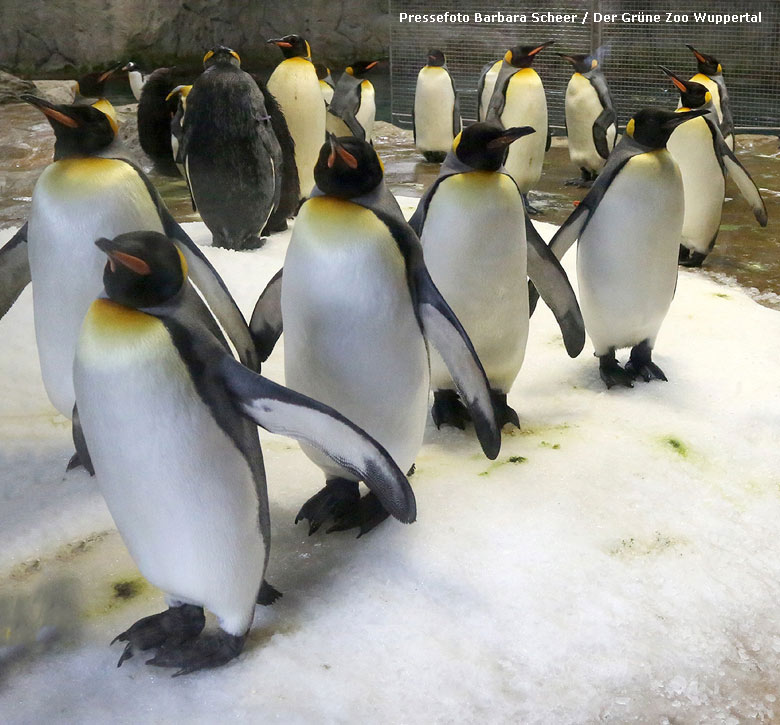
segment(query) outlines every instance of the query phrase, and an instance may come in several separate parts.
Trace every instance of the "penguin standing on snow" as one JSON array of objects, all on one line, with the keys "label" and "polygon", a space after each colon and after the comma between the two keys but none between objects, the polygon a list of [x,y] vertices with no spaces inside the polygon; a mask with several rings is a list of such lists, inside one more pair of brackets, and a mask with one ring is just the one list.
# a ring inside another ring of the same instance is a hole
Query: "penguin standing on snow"
[{"label": "penguin standing on snow", "polygon": [[[487,379],[468,336],[432,282],[425,265],[419,239],[404,219],[400,209],[384,183],[381,163],[371,144],[352,137],[332,138],[323,146],[315,171],[316,188],[299,212],[282,271],[270,283],[257,303],[251,325],[261,359],[267,358],[284,326],[285,380],[291,388],[336,407],[384,446],[403,471],[411,467],[423,441],[429,392],[428,341],[440,352],[471,417],[485,454],[493,460],[499,452],[500,438]],[[370,494],[360,501],[359,478],[306,446],[303,451],[326,473],[326,487],[303,506],[296,520],[308,519],[312,534],[331,516],[335,521],[331,531],[359,526],[362,534],[387,517],[384,507]]]},{"label": "penguin standing on snow", "polygon": [[503,58],[496,61],[485,64],[481,70],[477,91],[478,113],[478,121],[485,121],[487,116],[488,107],[493,93],[498,75],[503,63]]},{"label": "penguin standing on snow", "polygon": [[686,44],[697,60],[698,72],[690,80],[704,85],[710,92],[721,132],[728,147],[733,151],[735,142],[734,133],[734,123],[727,90],[720,62],[714,56],[701,53],[690,44]]},{"label": "penguin standing on snow", "polygon": [[710,91],[700,83],[682,80],[668,69],[660,66],[681,93],[679,112],[700,108],[710,112],[706,115],[682,125],[673,132],[667,144],[667,148],[679,166],[682,177],[685,197],[685,211],[679,257],[680,264],[689,267],[699,267],[714,247],[719,229],[725,190],[725,174],[730,174],[747,202],[751,205],[755,217],[761,226],[767,225],[767,212],[759,191],[748,173],[725,142],[718,126]]},{"label": "penguin standing on snow", "polygon": [[[0,252],[0,318],[4,315],[27,284],[32,281],[35,332],[43,382],[52,404],[66,417],[72,417],[75,399],[72,371],[77,337],[86,310],[102,288],[103,255],[94,246],[95,239],[140,230],[164,232],[173,238],[187,259],[191,276],[239,352],[242,360],[254,368],[257,364],[247,325],[221,279],[205,257],[171,216],[148,178],[134,164],[113,155],[120,152],[114,144],[115,126],[111,117],[99,109],[98,105],[56,105],[27,94],[21,98],[35,106],[48,118],[56,137],[53,163],[42,172],[33,190],[29,221]],[[79,435],[78,420],[74,418],[74,437]]]},{"label": "penguin standing on snow", "polygon": [[457,92],[452,78],[447,68],[444,53],[435,49],[428,52],[427,63],[419,72],[416,85],[413,115],[415,145],[427,161],[439,163],[443,161],[452,146],[452,142],[462,127]]},{"label": "penguin standing on snow", "polygon": [[[556,314],[568,353],[574,358],[582,349],[585,339],[584,323],[573,291],[561,266],[524,213],[523,200],[515,183],[502,167],[510,144],[534,130],[528,127],[503,129],[487,122],[469,125],[456,139],[437,179],[421,200],[409,224],[420,235],[426,265],[435,284],[465,328],[484,367],[499,425],[511,423],[519,427],[518,415],[507,403],[507,395],[522,365],[528,336],[529,298],[526,282],[527,274]],[[463,429],[469,413],[458,399],[452,377],[439,356],[431,355],[431,387],[434,392],[433,419],[437,426],[446,423]]]},{"label": "penguin standing on snow", "polygon": [[[658,332],[668,310],[676,287],[678,250],[684,215],[683,186],[679,168],[665,147],[669,137],[680,124],[707,114],[703,109],[678,113],[650,108],[639,111],[628,123],[625,133],[588,193],[553,238],[549,246],[559,260],[578,238],[577,271],[581,307],[586,329],[594,345],[601,378],[608,388],[617,385],[632,387],[635,378],[666,380],[664,373],[652,360],[652,353]],[[630,360],[623,370],[616,360],[615,350],[631,346]]]},{"label": "penguin standing on snow", "polygon": [[595,179],[615,145],[617,136],[617,117],[606,81],[599,64],[598,52],[593,54],[575,55],[557,54],[573,66],[574,72],[567,86],[565,98],[565,113],[569,153],[572,163],[581,170],[581,179],[568,182],[566,184],[588,185]]},{"label": "penguin standing on snow", "polygon": [[239,250],[257,248],[266,241],[258,236],[282,201],[282,150],[274,130],[266,99],[255,80],[240,68],[240,59],[237,52],[219,45],[204,55],[205,70],[195,81],[187,99],[187,112],[184,117],[182,154],[186,177],[194,206],[213,235],[213,245]]},{"label": "penguin standing on snow", "polygon": [[[244,647],[256,603],[271,603],[280,594],[263,581],[269,555],[270,523],[263,460],[255,425],[301,440],[366,481],[385,506],[405,523],[415,520],[415,499],[405,476],[376,442],[335,411],[251,372],[234,359],[216,323],[187,280],[186,262],[173,241],[155,232],[136,232],[94,242],[109,257],[104,273],[105,295],[91,304],[81,329],[74,365],[74,381],[79,412],[100,489],[122,537],[142,574],[165,593],[168,610],[139,620],[113,641],[127,642],[119,666],[138,650],[158,649],[148,665],[178,668],[177,675],[221,665],[236,657]],[[218,616],[218,631],[201,635],[205,624],[204,607]]]},{"label": "penguin standing on snow", "polygon": [[173,68],[163,68],[157,69],[146,78],[137,108],[137,122],[139,142],[143,150],[162,170],[170,173],[174,156],[171,143],[171,122],[177,110],[179,99],[171,96],[172,91],[176,85],[173,75]]},{"label": "penguin standing on snow", "polygon": [[313,170],[325,135],[326,113],[317,73],[311,59],[311,50],[307,41],[299,35],[291,34],[278,39],[267,40],[279,47],[285,58],[274,70],[266,85],[283,111],[295,148],[295,158],[302,197],[306,197],[314,185]]},{"label": "penguin standing on snow", "polygon": [[328,132],[338,137],[351,135],[361,140],[371,141],[376,110],[374,85],[365,77],[380,61],[373,61],[359,61],[346,68],[335,87],[334,94],[328,109],[326,124]]},{"label": "penguin standing on snow", "polygon": [[[536,132],[511,145],[505,164],[506,169],[515,181],[524,196],[537,184],[541,176],[545,152],[550,146],[547,106],[543,84],[539,76],[531,66],[537,54],[555,42],[549,41],[537,46],[517,46],[506,52],[489,105],[485,120],[500,123],[503,127],[531,126]],[[537,211],[529,206],[526,199],[527,209]]]}]

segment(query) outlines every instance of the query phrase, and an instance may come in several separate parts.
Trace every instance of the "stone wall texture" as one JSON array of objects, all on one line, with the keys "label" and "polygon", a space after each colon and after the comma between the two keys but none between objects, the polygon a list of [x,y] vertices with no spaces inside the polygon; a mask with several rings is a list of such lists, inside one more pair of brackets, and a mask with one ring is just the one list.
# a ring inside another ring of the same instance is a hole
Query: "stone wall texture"
[{"label": "stone wall texture", "polygon": [[150,68],[184,62],[199,63],[206,49],[221,43],[235,49],[247,64],[263,67],[275,65],[281,58],[278,48],[264,44],[266,39],[296,32],[309,40],[316,58],[337,68],[357,59],[387,56],[389,42],[387,0],[179,0],[0,0],[0,67],[26,76],[53,74],[68,69],[97,68],[113,60],[131,59]]}]

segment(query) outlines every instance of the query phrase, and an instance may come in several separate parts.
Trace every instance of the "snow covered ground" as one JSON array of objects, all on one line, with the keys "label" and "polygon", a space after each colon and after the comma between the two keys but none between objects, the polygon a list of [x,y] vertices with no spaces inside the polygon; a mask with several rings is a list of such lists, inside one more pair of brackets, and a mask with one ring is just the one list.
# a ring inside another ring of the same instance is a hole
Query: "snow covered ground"
[{"label": "snow covered ground", "polygon": [[[285,594],[274,607],[258,608],[246,651],[227,667],[176,679],[137,656],[116,670],[121,645],[107,646],[113,637],[140,617],[163,609],[162,597],[141,579],[115,531],[95,483],[83,471],[63,472],[72,451],[68,424],[49,404],[39,378],[29,288],[0,325],[0,718],[3,723],[176,722],[391,723],[549,723],[614,722],[735,723],[780,719],[780,630],[777,625],[780,596],[780,314],[755,304],[740,288],[719,285],[694,272],[682,271],[674,304],[659,337],[655,358],[671,380],[606,392],[588,343],[578,360],[567,358],[551,313],[541,304],[532,322],[526,363],[510,396],[524,430],[505,433],[498,461],[484,459],[472,431],[428,429],[413,480],[419,520],[409,527],[392,520],[358,541],[352,533],[306,536],[305,525],[292,525],[299,506],[322,485],[320,472],[291,441],[262,434],[270,491],[273,538],[268,579]],[[246,314],[282,261],[289,235],[283,233],[252,254],[207,250]],[[278,346],[263,373],[282,381],[282,347]],[[209,239],[202,225],[186,225],[198,242]],[[565,262],[572,276],[574,252]]]}]

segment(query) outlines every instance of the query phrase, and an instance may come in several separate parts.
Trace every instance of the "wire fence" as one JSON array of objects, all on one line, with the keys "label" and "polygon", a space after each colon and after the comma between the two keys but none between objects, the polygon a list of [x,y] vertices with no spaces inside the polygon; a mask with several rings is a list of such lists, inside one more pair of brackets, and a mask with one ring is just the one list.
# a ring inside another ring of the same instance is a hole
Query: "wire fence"
[{"label": "wire fence", "polygon": [[[520,7],[515,0],[426,0],[389,0],[391,32],[391,101],[393,122],[403,127],[411,127],[416,78],[430,48],[442,49],[460,96],[462,115],[466,123],[476,120],[476,89],[482,65],[500,58],[510,46],[539,44],[552,39],[556,44],[540,53],[533,64],[544,83],[553,133],[564,132],[564,95],[572,70],[555,52],[586,53],[602,45],[609,48],[601,67],[610,86],[621,126],[640,108],[651,105],[669,108],[677,107],[678,93],[657,66],[661,63],[686,78],[696,73],[696,62],[685,43],[716,57],[722,63],[737,130],[780,134],[780,0],[747,0],[738,4],[728,0],[690,0],[682,5],[678,0],[574,0],[567,2],[535,3]],[[468,14],[472,22],[423,23],[399,22],[399,14],[437,14],[446,12]],[[716,24],[706,19],[697,22],[695,13],[711,14],[760,13],[762,21]],[[477,13],[526,14],[527,22],[474,22]],[[557,24],[533,22],[531,12],[577,15],[577,21]],[[661,22],[621,22],[622,13],[634,14],[649,13],[661,15]],[[617,22],[593,22],[594,14],[617,15]]]}]

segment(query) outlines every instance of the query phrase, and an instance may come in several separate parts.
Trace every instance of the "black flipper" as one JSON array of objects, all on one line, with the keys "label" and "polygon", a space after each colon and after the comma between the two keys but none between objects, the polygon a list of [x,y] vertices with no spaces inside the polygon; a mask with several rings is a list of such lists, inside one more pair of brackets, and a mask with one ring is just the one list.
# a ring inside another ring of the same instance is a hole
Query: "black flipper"
[{"label": "black flipper", "polygon": [[71,470],[79,466],[83,466],[92,477],[96,474],[94,469],[80,422],[77,405],[74,405],[72,417],[72,437],[75,449],[75,453],[68,463],[66,470]]},{"label": "black flipper", "polygon": [[459,95],[452,77],[445,65],[445,69],[449,75],[454,95],[452,127],[453,129],[453,138],[460,132],[462,123],[460,114]]},{"label": "black flipper", "polygon": [[283,330],[283,325],[281,307],[281,293],[283,269],[280,269],[269,282],[256,303],[250,322],[250,330],[258,357],[261,363],[266,361],[270,355]]},{"label": "black flipper", "polygon": [[598,153],[603,159],[607,159],[610,152],[607,141],[607,131],[609,127],[615,124],[615,113],[610,109],[604,108],[600,114],[594,122],[592,129],[592,135],[595,146]]},{"label": "black flipper", "polygon": [[566,274],[558,260],[536,230],[531,220],[525,216],[528,257],[528,275],[535,288],[553,312],[560,327],[567,352],[570,357],[577,357],[584,347],[585,339],[585,327],[581,312],[573,289]]},{"label": "black flipper", "polygon": [[220,362],[220,373],[226,389],[240,412],[270,432],[291,437],[308,444],[319,450],[368,486],[378,497],[385,508],[403,523],[412,523],[416,517],[416,506],[414,494],[406,477],[385,449],[366,433],[335,410],[306,396],[286,388],[250,371],[226,354]]},{"label": "black flipper", "polygon": [[5,315],[31,280],[31,276],[28,257],[27,232],[27,224],[26,222],[0,250],[0,320]]}]

